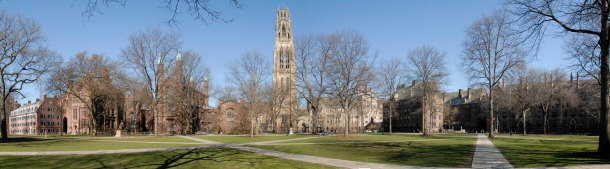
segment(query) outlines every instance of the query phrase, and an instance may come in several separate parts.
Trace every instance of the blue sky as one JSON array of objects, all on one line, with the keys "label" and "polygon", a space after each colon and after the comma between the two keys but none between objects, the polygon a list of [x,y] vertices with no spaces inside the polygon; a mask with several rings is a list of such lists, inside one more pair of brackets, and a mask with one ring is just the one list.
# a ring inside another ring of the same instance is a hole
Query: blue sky
[{"label": "blue sky", "polygon": [[[404,58],[409,50],[425,45],[431,45],[447,54],[447,67],[450,73],[449,82],[443,88],[447,91],[455,91],[467,88],[469,84],[461,67],[461,46],[464,36],[464,29],[484,14],[489,14],[494,10],[502,7],[499,1],[485,0],[475,0],[455,1],[451,0],[433,1],[404,1],[400,0],[358,1],[337,0],[333,1],[312,0],[302,1],[273,0],[257,1],[240,1],[244,7],[237,9],[233,8],[228,1],[218,0],[211,3],[212,7],[222,12],[225,17],[234,19],[229,23],[214,23],[209,25],[194,20],[188,13],[184,12],[178,16],[179,28],[172,28],[165,23],[173,13],[165,9],[159,8],[161,0],[154,1],[128,0],[124,7],[117,4],[102,9],[102,13],[89,18],[81,16],[81,12],[85,10],[86,1],[53,1],[7,0],[0,2],[0,7],[10,14],[19,14],[36,19],[42,26],[43,31],[47,37],[47,44],[49,48],[56,51],[65,59],[75,56],[78,52],[101,53],[119,60],[120,51],[128,44],[128,36],[133,33],[151,27],[157,27],[182,33],[183,49],[191,49],[203,55],[205,64],[211,68],[211,81],[216,84],[225,85],[228,61],[237,59],[243,53],[255,50],[267,57],[270,65],[273,56],[275,19],[277,6],[286,5],[290,10],[294,36],[307,33],[329,33],[349,28],[360,33],[368,40],[371,52],[377,52],[379,59],[388,59],[395,56]],[[570,64],[563,48],[563,39],[549,35],[545,40],[536,59],[530,62],[530,66],[551,69],[557,67],[565,67]],[[22,103],[40,96],[42,92],[38,86],[32,84],[24,91],[26,98],[19,99]],[[214,106],[216,99],[210,99]]]}]

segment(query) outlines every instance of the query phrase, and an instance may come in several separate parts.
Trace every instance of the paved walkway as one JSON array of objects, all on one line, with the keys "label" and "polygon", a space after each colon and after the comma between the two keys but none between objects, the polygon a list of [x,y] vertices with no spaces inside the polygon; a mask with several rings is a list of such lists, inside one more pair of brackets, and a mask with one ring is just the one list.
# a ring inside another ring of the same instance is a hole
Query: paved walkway
[{"label": "paved walkway", "polygon": [[301,138],[290,139],[280,140],[265,141],[261,142],[248,143],[240,144],[242,145],[277,145],[276,143],[291,141],[300,140],[310,139],[317,138],[322,138],[320,137],[305,137]]},{"label": "paved walkway", "polygon": [[502,154],[485,135],[481,134],[477,138],[475,152],[472,162],[472,168],[477,169],[487,169],[491,168],[496,169],[512,169],[513,167],[504,157]]},{"label": "paved walkway", "polygon": [[220,144],[217,142],[212,141],[196,138],[195,138],[187,136],[178,135],[178,137],[179,137],[187,139],[196,141],[201,142],[207,144]]}]

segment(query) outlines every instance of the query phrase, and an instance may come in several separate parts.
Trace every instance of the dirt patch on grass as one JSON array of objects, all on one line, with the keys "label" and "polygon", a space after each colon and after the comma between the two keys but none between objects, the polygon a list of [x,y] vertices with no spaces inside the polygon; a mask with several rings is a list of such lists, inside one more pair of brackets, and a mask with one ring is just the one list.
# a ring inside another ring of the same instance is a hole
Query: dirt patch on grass
[{"label": "dirt patch on grass", "polygon": [[346,139],[359,138],[356,136],[349,136],[347,137],[340,136],[336,137],[336,138],[344,140]]}]

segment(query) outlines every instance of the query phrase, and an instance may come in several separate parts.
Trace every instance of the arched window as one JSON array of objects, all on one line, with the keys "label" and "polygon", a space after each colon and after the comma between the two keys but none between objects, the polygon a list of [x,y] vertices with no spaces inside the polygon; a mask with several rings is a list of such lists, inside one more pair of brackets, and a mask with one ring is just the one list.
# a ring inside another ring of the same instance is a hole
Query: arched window
[{"label": "arched window", "polygon": [[233,118],[234,116],[234,112],[231,108],[230,110],[227,110],[226,114],[227,118]]}]

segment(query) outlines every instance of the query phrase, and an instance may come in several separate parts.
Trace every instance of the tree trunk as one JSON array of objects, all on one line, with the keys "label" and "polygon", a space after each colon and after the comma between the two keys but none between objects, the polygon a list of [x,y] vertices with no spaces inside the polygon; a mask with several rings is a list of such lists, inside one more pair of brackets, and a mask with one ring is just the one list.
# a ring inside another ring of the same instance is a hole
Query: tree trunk
[{"label": "tree trunk", "polygon": [[158,102],[156,102],[155,101],[153,110],[154,112],[154,135],[157,136],[158,136],[158,111],[159,107],[158,106]]},{"label": "tree trunk", "polygon": [[348,113],[349,115],[348,111],[348,107],[347,109],[348,103],[349,101],[346,99],[348,98],[344,99],[344,104],[345,108],[344,106],[345,122],[344,133],[344,137],[347,137],[349,133],[348,134],[349,127],[349,123],[348,119],[349,121]]},{"label": "tree trunk", "polygon": [[543,111],[543,119],[544,117],[543,122],[543,132],[546,136],[547,132],[547,128],[548,114],[548,109],[547,109]]},{"label": "tree trunk", "polygon": [[524,136],[527,135],[526,128],[527,127],[526,122],[526,111],[524,110],[522,110],[523,120],[523,134]]},{"label": "tree trunk", "polygon": [[2,112],[2,118],[1,120],[2,124],[0,124],[1,127],[0,131],[2,135],[2,140],[4,141],[8,140],[8,135],[7,131],[6,118],[7,113],[6,112],[6,102],[4,98],[3,97],[0,101],[2,101],[0,108],[1,108]]},{"label": "tree trunk", "polygon": [[489,137],[492,138],[494,137],[494,114],[493,97],[493,86],[490,85],[490,94],[488,98],[489,104],[489,113],[490,111],[488,122],[489,120]]},{"label": "tree trunk", "polygon": [[609,101],[609,86],[608,82],[609,78],[609,52],[610,42],[608,33],[609,29],[608,20],[609,5],[607,1],[601,1],[602,13],[601,20],[601,24],[600,39],[599,41],[601,49],[601,95],[600,126],[600,132],[599,141],[598,152],[606,154],[610,154],[610,117],[609,110],[610,112]]},{"label": "tree trunk", "polygon": [[425,127],[426,108],[426,95],[425,84],[423,83],[421,84],[424,84],[424,90],[422,98],[422,132],[425,137],[427,135],[427,131]]},{"label": "tree trunk", "polygon": [[389,118],[389,134],[392,134],[392,118],[393,110],[392,103],[392,99],[390,99],[389,106],[390,110],[389,113],[390,111]]}]

